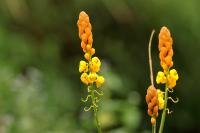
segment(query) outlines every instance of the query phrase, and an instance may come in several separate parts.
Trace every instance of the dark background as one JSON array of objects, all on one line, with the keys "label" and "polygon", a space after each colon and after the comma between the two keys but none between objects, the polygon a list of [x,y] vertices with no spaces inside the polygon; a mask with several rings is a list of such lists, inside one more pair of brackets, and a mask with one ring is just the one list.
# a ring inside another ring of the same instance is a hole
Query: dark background
[{"label": "dark background", "polygon": [[[78,69],[79,62],[83,57],[83,53],[80,46],[80,41],[76,24],[78,18],[79,12],[83,10],[88,13],[93,27],[94,45],[96,50],[96,54],[102,61],[101,73],[105,76],[106,81],[103,87],[104,95],[101,101],[101,105],[99,115],[100,121],[105,133],[149,133],[151,130],[150,119],[147,114],[147,106],[145,100],[146,90],[150,84],[148,60],[148,42],[152,29],[156,30],[152,46],[152,54],[154,70],[154,76],[161,69],[158,56],[158,34],[161,27],[166,26],[170,29],[174,42],[174,67],[178,72],[180,77],[172,97],[179,97],[180,101],[177,105],[169,101],[169,108],[174,111],[171,115],[167,115],[164,133],[196,133],[200,132],[200,97],[199,99],[200,87],[199,77],[200,71],[200,15],[200,2],[196,0],[185,1],[177,0],[110,0],[0,0],[0,133],[95,133],[96,129],[93,123],[92,114],[83,112],[84,104],[80,102],[81,97],[86,97],[86,87],[81,84]],[[163,86],[156,86],[163,90]]]}]

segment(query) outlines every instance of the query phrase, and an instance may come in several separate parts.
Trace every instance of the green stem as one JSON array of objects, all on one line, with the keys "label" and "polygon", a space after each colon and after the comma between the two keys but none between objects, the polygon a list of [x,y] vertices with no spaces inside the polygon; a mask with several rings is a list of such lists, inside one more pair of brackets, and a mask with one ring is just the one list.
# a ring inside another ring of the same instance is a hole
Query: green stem
[{"label": "green stem", "polygon": [[155,125],[152,125],[152,133],[154,133],[155,127]]},{"label": "green stem", "polygon": [[94,87],[91,91],[92,101],[93,106],[94,116],[97,128],[98,132],[98,133],[102,133],[102,132],[98,118],[97,107],[95,106],[96,104],[94,91]]},{"label": "green stem", "polygon": [[102,132],[99,121],[98,120],[97,109],[94,109],[94,115],[97,127],[98,131],[98,133],[102,133]]},{"label": "green stem", "polygon": [[168,83],[166,83],[165,88],[165,92],[164,103],[164,107],[161,120],[160,128],[159,129],[159,133],[162,133],[163,131],[165,120],[167,108],[168,94]]},{"label": "green stem", "polygon": [[152,133],[156,133],[156,121],[154,125],[152,125]]},{"label": "green stem", "polygon": [[154,125],[152,125],[152,133],[154,133]]}]

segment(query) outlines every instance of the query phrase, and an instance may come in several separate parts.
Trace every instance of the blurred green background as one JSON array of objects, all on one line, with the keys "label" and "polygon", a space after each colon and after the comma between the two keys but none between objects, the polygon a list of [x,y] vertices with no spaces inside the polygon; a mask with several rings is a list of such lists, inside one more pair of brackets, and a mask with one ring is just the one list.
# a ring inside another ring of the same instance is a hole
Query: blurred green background
[{"label": "blurred green background", "polygon": [[84,10],[89,14],[93,28],[94,42],[94,46],[96,49],[96,55],[101,59],[103,64],[101,71],[107,80],[103,87],[104,95],[101,101],[101,105],[99,115],[102,126],[105,133],[149,133],[151,129],[150,120],[147,114],[147,106],[145,100],[146,90],[150,83],[149,75],[148,56],[147,54],[148,42],[152,29],[157,30],[153,41],[152,52],[154,71],[154,76],[158,70],[160,70],[157,45],[158,43],[158,34],[161,27],[165,25],[170,29],[174,42],[174,66],[178,71],[180,77],[172,97],[179,97],[180,101],[178,104],[169,103],[169,108],[175,112],[167,116],[166,123],[164,130],[165,133],[200,133],[200,97],[199,99],[200,87],[199,77],[200,59],[200,15],[199,0],[182,1],[164,0],[161,1],[157,0],[0,0],[0,133],[95,133],[96,129],[92,118],[92,114],[83,112],[84,104],[80,102],[81,97],[86,97],[86,87],[82,85],[79,78],[78,65],[83,56],[78,35],[78,30],[76,24],[78,17],[80,11]]}]

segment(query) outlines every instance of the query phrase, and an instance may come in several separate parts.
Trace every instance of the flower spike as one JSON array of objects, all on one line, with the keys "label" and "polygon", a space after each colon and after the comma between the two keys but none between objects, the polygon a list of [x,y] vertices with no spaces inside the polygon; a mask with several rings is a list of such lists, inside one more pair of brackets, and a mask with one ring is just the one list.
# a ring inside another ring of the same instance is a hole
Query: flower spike
[{"label": "flower spike", "polygon": [[172,40],[171,34],[168,28],[164,26],[164,27],[161,28],[159,35],[159,42],[158,46],[159,52],[160,64],[162,68],[162,70],[157,73],[156,79],[156,83],[159,84],[163,84],[165,85],[165,89],[163,92],[162,89],[157,89],[154,85],[153,70],[151,54],[151,46],[153,35],[155,31],[153,30],[150,37],[148,51],[149,57],[150,75],[151,85],[148,87],[146,97],[146,102],[148,106],[148,114],[151,118],[152,129],[152,133],[156,133],[156,118],[158,117],[159,111],[160,110],[162,110],[162,115],[160,124],[159,133],[163,133],[163,130],[165,121],[166,113],[170,114],[174,111],[170,111],[167,105],[168,100],[170,100],[174,103],[176,103],[180,100],[177,98],[174,100],[172,97],[168,96],[168,93],[172,93],[174,92],[174,88],[179,78],[178,72],[174,69],[172,68],[174,64],[173,59],[174,52],[172,47],[173,43],[173,38]]},{"label": "flower spike", "polygon": [[86,112],[91,110],[92,108],[93,110],[95,119],[98,131],[98,133],[102,133],[100,125],[98,119],[97,115],[99,98],[103,95],[103,92],[99,92],[95,89],[99,88],[98,89],[103,85],[105,80],[103,76],[99,75],[98,74],[99,70],[100,72],[101,62],[100,60],[97,56],[93,57],[94,53],[95,55],[95,50],[93,47],[93,41],[92,26],[90,22],[89,16],[83,11],[81,13],[80,11],[78,22],[77,20],[77,24],[79,31],[79,37],[81,40],[81,47],[84,53],[84,56],[85,60],[81,60],[79,64],[79,72],[81,73],[81,77],[80,78],[83,84],[87,85],[87,89],[88,95],[86,98],[87,99],[82,99],[82,103],[83,101],[84,103],[89,102],[89,97],[91,101],[90,106],[91,107],[85,107],[84,110]]}]

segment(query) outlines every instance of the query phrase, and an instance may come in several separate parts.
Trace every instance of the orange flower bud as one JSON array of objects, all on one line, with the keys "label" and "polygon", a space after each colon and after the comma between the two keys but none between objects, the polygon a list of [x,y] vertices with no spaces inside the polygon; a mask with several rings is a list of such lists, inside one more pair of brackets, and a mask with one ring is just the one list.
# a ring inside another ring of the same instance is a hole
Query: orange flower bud
[{"label": "orange flower bud", "polygon": [[89,52],[90,48],[87,47],[86,49],[86,44],[90,44],[92,48],[93,39],[92,36],[92,27],[90,23],[89,17],[86,13],[82,11],[79,15],[79,19],[77,23],[77,24],[79,31],[79,36],[83,43],[81,45],[82,48],[85,53],[88,49]]},{"label": "orange flower bud", "polygon": [[155,117],[151,117],[151,124],[154,125],[155,125],[156,121]]},{"label": "orange flower bud", "polygon": [[85,57],[86,60],[90,60],[91,57],[89,53],[85,53],[84,57]]},{"label": "orange flower bud", "polygon": [[167,28],[168,27],[162,27],[159,34],[159,45],[158,45],[160,53],[159,55],[160,61],[160,63],[165,73],[166,73],[169,68],[173,66],[173,62],[172,59],[173,55],[173,51],[172,46],[173,42],[170,32]]},{"label": "orange flower bud", "polygon": [[86,49],[86,45],[84,41],[82,41],[81,44],[82,49],[85,50]]},{"label": "orange flower bud", "polygon": [[154,124],[156,116],[157,118],[158,116],[158,103],[159,105],[158,100],[158,96],[156,88],[151,85],[147,90],[146,99],[146,101],[148,105],[148,115],[152,117],[151,119],[151,123]]},{"label": "orange flower bud", "polygon": [[88,43],[91,44],[93,43],[93,39],[92,34],[88,37]]},{"label": "orange flower bud", "polygon": [[88,51],[92,50],[91,49],[91,45],[89,44],[87,44],[86,49]]},{"label": "orange flower bud", "polygon": [[94,48],[90,49],[91,56],[92,55],[96,54],[95,53],[95,49]]},{"label": "orange flower bud", "polygon": [[85,33],[84,32],[81,36],[82,41],[86,43],[87,43],[87,34]]}]

